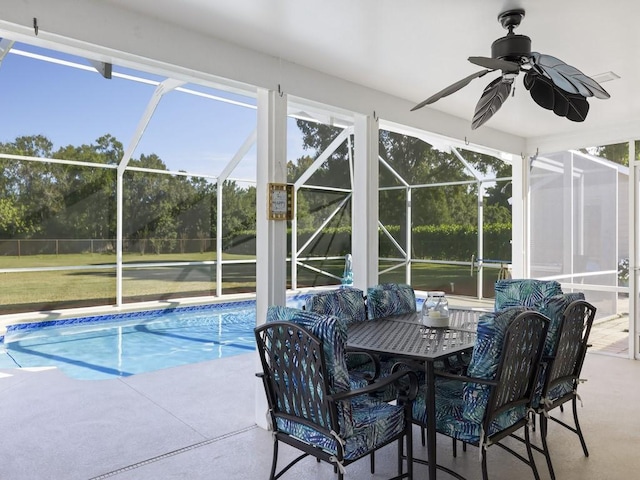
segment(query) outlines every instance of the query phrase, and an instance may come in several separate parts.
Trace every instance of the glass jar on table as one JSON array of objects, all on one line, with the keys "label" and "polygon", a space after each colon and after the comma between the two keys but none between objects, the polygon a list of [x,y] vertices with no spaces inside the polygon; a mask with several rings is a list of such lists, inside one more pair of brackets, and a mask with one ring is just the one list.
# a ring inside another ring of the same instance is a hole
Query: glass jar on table
[{"label": "glass jar on table", "polygon": [[431,291],[427,292],[427,296],[422,306],[421,317],[422,324],[428,327],[447,327],[449,324],[449,314],[448,301],[443,291]]}]

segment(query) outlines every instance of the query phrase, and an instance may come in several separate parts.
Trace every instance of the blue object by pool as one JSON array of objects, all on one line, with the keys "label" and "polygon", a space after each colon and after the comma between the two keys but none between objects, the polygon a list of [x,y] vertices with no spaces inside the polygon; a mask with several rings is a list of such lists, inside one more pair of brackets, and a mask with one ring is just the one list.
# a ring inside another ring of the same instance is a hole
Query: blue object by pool
[{"label": "blue object by pool", "polygon": [[[70,377],[81,379],[103,379],[128,376],[144,372],[220,358],[250,352],[255,349],[254,329],[256,322],[255,301],[239,302],[110,315],[106,315],[32,324],[10,326],[0,347],[0,368],[56,366]],[[297,307],[301,300],[297,297],[288,300],[288,305]]]}]

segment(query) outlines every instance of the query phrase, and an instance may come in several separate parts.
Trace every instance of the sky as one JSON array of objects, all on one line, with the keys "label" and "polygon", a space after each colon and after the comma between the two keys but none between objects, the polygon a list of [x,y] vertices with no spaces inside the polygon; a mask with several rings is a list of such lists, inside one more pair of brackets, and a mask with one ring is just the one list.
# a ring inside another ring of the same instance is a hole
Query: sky
[{"label": "sky", "polygon": [[[110,134],[122,143],[125,149],[129,146],[155,89],[155,85],[121,78],[117,75],[129,75],[156,82],[164,79],[158,76],[113,66],[114,78],[106,79],[92,69],[88,60],[23,44],[16,44],[0,65],[0,142],[13,142],[18,136],[43,135],[53,142],[55,150],[62,146],[90,144],[103,135]],[[256,127],[255,99],[227,93],[198,85],[185,84],[182,88],[230,99],[249,106],[241,106],[174,90],[162,98],[134,153],[133,158],[154,153],[160,157],[170,170],[183,170],[201,174],[218,175]],[[289,119],[287,160],[294,160],[307,153],[302,148],[301,136],[294,120]],[[235,179],[255,179],[255,159],[256,151],[254,146],[247,154],[232,175]],[[82,65],[83,69],[47,62],[21,53],[49,56]]]}]

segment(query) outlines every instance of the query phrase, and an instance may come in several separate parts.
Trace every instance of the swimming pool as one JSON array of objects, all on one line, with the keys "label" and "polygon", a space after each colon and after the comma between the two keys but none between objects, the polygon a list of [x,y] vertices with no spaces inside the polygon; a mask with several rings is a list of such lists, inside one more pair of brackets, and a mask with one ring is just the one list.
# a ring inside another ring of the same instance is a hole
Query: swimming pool
[{"label": "swimming pool", "polygon": [[[253,331],[256,321],[255,300],[241,302],[173,308],[169,309],[97,316],[9,326],[3,342],[0,346],[0,368],[55,366],[72,378],[83,379],[104,379],[129,376],[134,374],[241,354],[255,350],[255,340]],[[287,300],[288,306],[300,306],[304,297],[300,295]]]}]

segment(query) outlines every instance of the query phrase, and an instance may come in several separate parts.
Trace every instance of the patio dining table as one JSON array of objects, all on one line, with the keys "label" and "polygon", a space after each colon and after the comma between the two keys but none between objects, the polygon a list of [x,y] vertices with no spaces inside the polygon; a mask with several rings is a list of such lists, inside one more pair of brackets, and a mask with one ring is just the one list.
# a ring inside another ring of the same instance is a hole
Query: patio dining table
[{"label": "patio dining table", "polygon": [[377,354],[386,354],[423,363],[425,368],[427,424],[427,460],[430,480],[436,479],[436,441],[435,412],[435,384],[434,363],[459,353],[472,350],[476,339],[476,327],[478,318],[484,311],[480,309],[451,309],[449,327],[431,328],[422,325],[419,313],[412,313],[353,323],[348,328],[348,347]]}]

